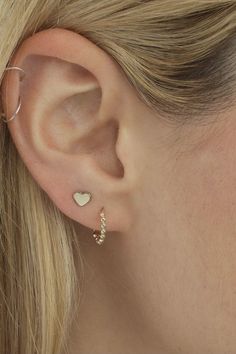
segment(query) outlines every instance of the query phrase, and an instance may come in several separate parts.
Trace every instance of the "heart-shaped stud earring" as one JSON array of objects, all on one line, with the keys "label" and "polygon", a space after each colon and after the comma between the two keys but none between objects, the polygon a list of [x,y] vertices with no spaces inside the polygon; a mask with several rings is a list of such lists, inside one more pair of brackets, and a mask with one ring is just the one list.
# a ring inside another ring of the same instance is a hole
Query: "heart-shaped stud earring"
[{"label": "heart-shaped stud earring", "polygon": [[76,203],[80,206],[84,206],[85,205],[90,201],[92,197],[91,193],[87,192],[76,192],[73,194],[73,198]]}]

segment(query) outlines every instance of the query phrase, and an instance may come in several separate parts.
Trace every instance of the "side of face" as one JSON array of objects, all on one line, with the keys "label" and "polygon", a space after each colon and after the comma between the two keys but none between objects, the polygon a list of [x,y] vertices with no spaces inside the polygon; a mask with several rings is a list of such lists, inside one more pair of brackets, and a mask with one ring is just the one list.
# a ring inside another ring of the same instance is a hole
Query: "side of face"
[{"label": "side of face", "polygon": [[[9,127],[11,135],[19,152],[29,171],[40,186],[63,213],[90,230],[99,228],[99,209],[105,205],[107,221],[107,231],[117,231],[116,236],[110,238],[103,252],[104,268],[103,279],[110,275],[114,279],[120,278],[133,295],[126,305],[139,317],[141,333],[152,340],[154,349],[157,341],[162,344],[166,354],[218,354],[235,352],[236,308],[236,239],[235,211],[236,199],[236,109],[229,110],[210,124],[186,124],[181,127],[165,122],[139,99],[135,90],[121,74],[120,68],[106,53],[85,38],[70,31],[56,28],[38,33],[26,40],[19,49],[11,64],[24,68],[27,74],[25,81],[17,86],[17,77],[10,73],[5,83],[4,108],[11,116],[16,106],[19,92],[22,98],[22,108],[16,120]],[[86,208],[78,209],[72,198],[74,191],[92,191],[93,198]],[[100,259],[102,254],[93,249],[92,240],[88,242],[88,254],[95,259]]]},{"label": "side of face", "polygon": [[[133,151],[133,158],[137,173],[139,184],[134,197],[137,208],[136,223],[133,228],[133,233],[128,240],[129,257],[133,262],[130,267],[136,269],[137,278],[134,279],[139,285],[140,302],[147,300],[145,310],[159,334],[164,347],[172,353],[234,353],[236,345],[234,333],[236,329],[236,222],[236,123],[235,118],[236,110],[232,109],[216,118],[214,122],[202,124],[198,123],[179,126],[162,122],[153,114],[143,114],[136,126],[136,141],[140,142]],[[136,262],[135,257],[138,253],[140,259]],[[153,335],[155,341],[155,330]]]}]

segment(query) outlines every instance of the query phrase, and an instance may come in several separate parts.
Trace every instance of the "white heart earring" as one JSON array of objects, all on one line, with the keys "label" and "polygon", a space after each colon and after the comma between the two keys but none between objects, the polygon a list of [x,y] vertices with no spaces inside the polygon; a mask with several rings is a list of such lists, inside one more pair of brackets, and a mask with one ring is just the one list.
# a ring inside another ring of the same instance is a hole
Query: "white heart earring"
[{"label": "white heart earring", "polygon": [[[102,245],[105,239],[106,235],[106,221],[104,209],[103,207],[100,212],[100,222],[101,224],[100,229],[101,227],[100,233],[95,230],[93,230],[93,236],[95,240],[98,245]],[[76,203],[80,206],[82,207],[84,206],[91,201],[92,197],[91,193],[89,192],[76,192],[73,194],[73,198]]]},{"label": "white heart earring", "polygon": [[76,203],[80,206],[83,206],[87,204],[92,198],[92,197],[91,193],[87,192],[76,192],[73,194],[73,198]]}]

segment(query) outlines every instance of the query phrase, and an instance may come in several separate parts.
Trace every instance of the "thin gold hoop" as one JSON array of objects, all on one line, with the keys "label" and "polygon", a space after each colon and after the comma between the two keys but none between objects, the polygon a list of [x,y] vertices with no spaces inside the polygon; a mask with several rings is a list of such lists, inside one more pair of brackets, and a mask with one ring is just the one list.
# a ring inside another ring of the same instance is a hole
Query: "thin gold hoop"
[{"label": "thin gold hoop", "polygon": [[101,221],[101,229],[100,233],[95,230],[93,232],[93,237],[94,237],[96,242],[98,245],[102,245],[105,239],[106,235],[106,220],[105,215],[104,208],[102,208],[100,213]]},{"label": "thin gold hoop", "polygon": [[5,68],[5,70],[3,71],[11,70],[15,69],[13,70],[19,70],[22,74],[23,72],[23,76],[20,77],[20,80],[22,80],[26,74],[26,73],[22,68],[15,66],[10,67]]},{"label": "thin gold hoop", "polygon": [[2,118],[5,117],[7,116],[2,112],[1,113],[1,117],[2,121],[6,123],[14,119],[18,113],[21,107],[21,98],[19,97],[18,107],[17,108],[15,112],[10,118],[6,119]]},{"label": "thin gold hoop", "polygon": [[[2,118],[5,117],[6,117],[5,113],[1,112],[0,116],[3,122],[7,123],[8,122],[13,120],[19,112],[21,107],[21,98],[19,97],[18,101],[18,105],[16,110],[14,114],[9,118],[7,119]],[[20,78],[20,82],[23,79],[26,74],[25,72],[22,68],[15,66],[11,66],[13,67],[8,67],[3,71],[12,70],[19,70],[22,74],[23,72],[23,77],[21,74]]]}]

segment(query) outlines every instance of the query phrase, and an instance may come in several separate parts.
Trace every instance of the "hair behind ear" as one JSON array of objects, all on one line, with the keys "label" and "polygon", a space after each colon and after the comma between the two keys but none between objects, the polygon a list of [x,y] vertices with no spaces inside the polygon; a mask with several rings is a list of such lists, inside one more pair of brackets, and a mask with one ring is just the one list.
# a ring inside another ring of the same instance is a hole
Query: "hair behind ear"
[{"label": "hair behind ear", "polygon": [[[47,196],[38,186],[27,170],[10,140],[11,138],[6,125],[1,127],[0,142],[1,157],[0,164],[0,180],[2,188],[0,195],[0,228],[1,232],[0,243],[0,303],[1,307],[0,316],[0,345],[2,353],[59,353],[66,339],[66,331],[69,327],[78,304],[79,294],[79,285],[75,262],[80,259],[76,230],[76,224],[73,220],[68,218],[58,210]],[[77,253],[74,259],[73,252]]]}]

